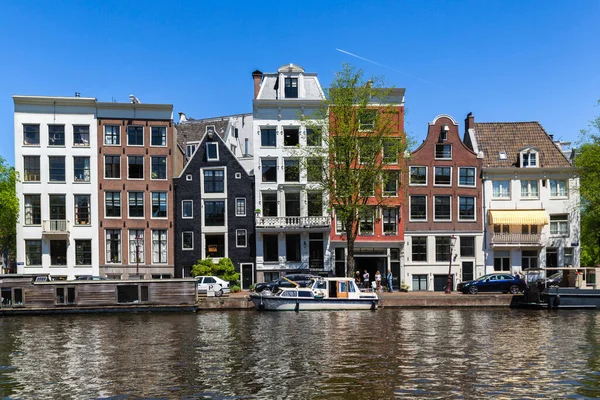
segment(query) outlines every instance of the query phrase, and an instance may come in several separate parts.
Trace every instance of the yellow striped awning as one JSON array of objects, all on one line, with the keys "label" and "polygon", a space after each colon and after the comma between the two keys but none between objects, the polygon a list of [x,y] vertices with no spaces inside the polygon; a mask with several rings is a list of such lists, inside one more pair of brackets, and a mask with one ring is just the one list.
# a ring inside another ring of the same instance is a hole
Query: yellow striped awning
[{"label": "yellow striped awning", "polygon": [[548,224],[548,217],[545,210],[489,210],[489,224],[492,225],[498,224],[499,225],[544,225]]}]

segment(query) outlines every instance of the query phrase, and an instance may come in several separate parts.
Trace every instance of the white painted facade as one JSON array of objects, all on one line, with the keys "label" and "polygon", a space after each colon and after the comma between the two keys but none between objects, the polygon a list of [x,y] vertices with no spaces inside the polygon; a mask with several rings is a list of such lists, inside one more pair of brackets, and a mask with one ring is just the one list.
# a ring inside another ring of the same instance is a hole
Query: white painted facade
[{"label": "white painted facade", "polygon": [[[15,167],[21,178],[16,187],[17,196],[20,204],[19,219],[17,226],[17,273],[47,273],[54,277],[72,279],[80,275],[99,275],[98,248],[98,225],[97,131],[95,99],[74,97],[13,96],[14,106]],[[50,157],[64,157],[64,180],[50,181]],[[64,145],[50,145],[49,127],[53,125],[64,126]],[[28,144],[24,137],[24,125],[39,126],[39,144]],[[39,181],[34,173],[25,173],[24,159],[27,156],[39,157]],[[51,216],[50,199],[51,195],[64,195],[64,218],[56,218],[61,212],[55,208]],[[89,196],[89,212],[76,210],[75,196]],[[34,210],[35,205],[25,199],[31,195],[39,195],[39,214]],[[74,140],[74,127],[88,127],[89,131],[87,135],[79,133]],[[37,243],[41,243],[41,258],[37,250]],[[85,166],[76,170],[75,157],[83,157],[77,159],[78,167]],[[26,251],[26,243],[30,245]],[[89,249],[91,256],[87,255]]]},{"label": "white painted facade", "polygon": [[[304,168],[300,168],[299,180],[292,182],[285,180],[285,161],[297,159],[298,155],[293,153],[297,146],[307,146],[307,129],[304,117],[309,118],[322,104],[325,97],[315,73],[305,73],[304,69],[293,64],[283,65],[276,73],[263,74],[258,93],[253,105],[254,164],[256,209],[257,224],[256,229],[256,269],[258,282],[272,279],[283,273],[312,271],[310,255],[312,246],[322,246],[322,268],[318,269],[325,273],[331,270],[331,259],[329,245],[329,235],[331,220],[327,210],[327,199],[322,192],[322,212],[320,216],[308,216],[308,197],[312,192]],[[299,235],[300,257],[293,260],[287,253],[288,244],[296,240],[297,236],[290,235]],[[265,176],[265,161],[274,162],[276,178],[268,180]],[[286,203],[290,204],[290,197],[299,196],[299,215],[286,207]],[[286,96],[286,79],[291,79],[297,90],[297,95]],[[264,196],[271,196],[276,203],[276,214],[271,207],[271,213],[265,212],[269,208],[264,201]],[[276,252],[266,252],[265,239],[270,243],[270,249],[276,248]],[[297,141],[286,134],[297,129]],[[271,135],[271,142],[262,136]],[[315,238],[322,234],[322,243]]]}]

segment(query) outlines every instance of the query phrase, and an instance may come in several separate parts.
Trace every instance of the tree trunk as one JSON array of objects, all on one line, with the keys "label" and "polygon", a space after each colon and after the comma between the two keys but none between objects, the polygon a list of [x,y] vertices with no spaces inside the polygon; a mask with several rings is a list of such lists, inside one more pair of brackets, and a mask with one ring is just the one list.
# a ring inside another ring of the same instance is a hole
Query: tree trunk
[{"label": "tree trunk", "polygon": [[346,221],[346,232],[347,254],[347,277],[354,277],[355,273],[355,266],[354,245],[356,238],[357,232],[357,228],[355,218],[351,217]]}]

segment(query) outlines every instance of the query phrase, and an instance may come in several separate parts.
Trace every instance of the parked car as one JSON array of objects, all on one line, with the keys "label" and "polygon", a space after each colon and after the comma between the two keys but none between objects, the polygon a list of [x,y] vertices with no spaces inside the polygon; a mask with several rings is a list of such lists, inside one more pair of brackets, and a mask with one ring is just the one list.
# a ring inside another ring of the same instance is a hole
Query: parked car
[{"label": "parked car", "polygon": [[88,280],[99,281],[108,280],[108,278],[100,276],[82,275],[84,276],[77,276],[76,275],[75,280]]},{"label": "parked car", "polygon": [[562,280],[563,275],[563,271],[559,271],[544,279],[540,279],[535,282],[537,285],[540,291],[542,291],[546,287],[555,287],[559,286]]},{"label": "parked car", "polygon": [[256,284],[254,290],[256,292],[261,292],[266,289],[267,289],[273,292],[277,291],[281,287],[294,287],[295,285],[287,280],[288,279],[300,285],[300,287],[307,287],[311,285],[317,277],[313,275],[307,274],[292,274],[284,276],[287,279],[281,278],[277,280],[269,282],[265,282]]},{"label": "parked car", "polygon": [[457,285],[457,290],[461,291],[465,294],[475,294],[479,292],[501,292],[515,294],[525,290],[526,284],[524,280],[509,274],[496,273],[485,275],[475,280],[462,282]]},{"label": "parked car", "polygon": [[229,282],[217,277],[213,276],[196,276],[198,291],[200,293],[206,294],[209,290],[214,292],[216,297],[220,297],[225,293],[230,293],[230,289]]}]

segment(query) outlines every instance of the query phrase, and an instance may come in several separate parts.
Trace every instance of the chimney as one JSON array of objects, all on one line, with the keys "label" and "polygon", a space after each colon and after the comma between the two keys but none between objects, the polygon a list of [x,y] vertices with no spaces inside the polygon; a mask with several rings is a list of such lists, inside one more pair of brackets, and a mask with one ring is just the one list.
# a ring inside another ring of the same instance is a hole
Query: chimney
[{"label": "chimney", "polygon": [[185,122],[187,121],[187,117],[185,113],[184,112],[180,112],[178,113],[179,115],[179,123]]},{"label": "chimney", "polygon": [[254,83],[254,99],[256,99],[258,95],[260,88],[261,81],[263,76],[262,72],[258,70],[254,70],[256,71],[252,72],[252,76]]},{"label": "chimney", "polygon": [[472,113],[473,112],[469,112],[465,120],[465,135],[469,133],[467,132],[471,129],[474,129],[474,117]]}]

